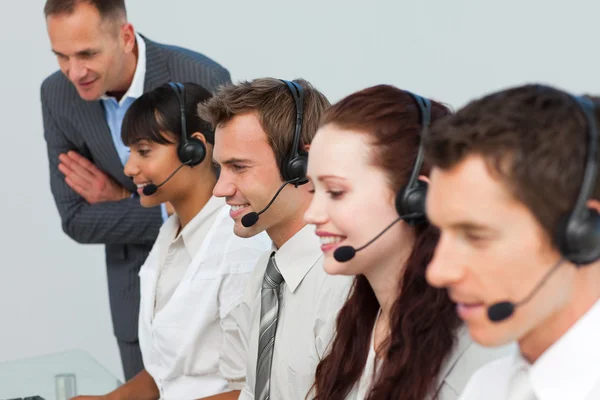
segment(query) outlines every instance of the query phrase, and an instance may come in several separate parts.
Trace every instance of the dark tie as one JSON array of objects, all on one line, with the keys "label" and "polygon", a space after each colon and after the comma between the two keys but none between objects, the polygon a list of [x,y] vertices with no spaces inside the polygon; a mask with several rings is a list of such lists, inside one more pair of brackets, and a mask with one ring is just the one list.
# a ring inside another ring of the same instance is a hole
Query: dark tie
[{"label": "dark tie", "polygon": [[276,265],[274,251],[271,255],[263,280],[261,294],[261,313],[259,333],[258,359],[257,363],[255,393],[255,400],[268,400],[270,397],[270,378],[274,344],[277,325],[279,306],[279,299],[278,297],[280,285],[284,280]]}]

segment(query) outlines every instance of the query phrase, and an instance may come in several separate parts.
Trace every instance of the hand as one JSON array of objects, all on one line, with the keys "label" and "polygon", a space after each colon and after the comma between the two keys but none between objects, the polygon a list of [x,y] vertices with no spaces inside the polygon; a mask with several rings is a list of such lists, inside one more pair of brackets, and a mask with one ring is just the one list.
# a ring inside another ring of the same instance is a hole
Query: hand
[{"label": "hand", "polygon": [[59,163],[58,168],[65,176],[65,181],[73,190],[84,198],[88,203],[92,204],[109,201],[117,201],[128,198],[131,195],[129,191],[117,183],[87,159],[74,151],[70,151],[59,155]]},{"label": "hand", "polygon": [[68,400],[116,400],[120,398],[118,395],[117,390],[116,390],[108,394],[96,396],[96,395],[91,396],[89,395],[82,395],[74,397]]}]

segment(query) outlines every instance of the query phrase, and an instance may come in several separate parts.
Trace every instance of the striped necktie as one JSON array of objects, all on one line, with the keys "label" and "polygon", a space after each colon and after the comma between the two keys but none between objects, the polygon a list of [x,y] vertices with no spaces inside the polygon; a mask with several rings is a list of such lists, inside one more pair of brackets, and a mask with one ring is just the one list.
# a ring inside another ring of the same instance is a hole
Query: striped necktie
[{"label": "striped necktie", "polygon": [[257,363],[255,393],[255,400],[268,400],[270,397],[270,381],[273,352],[278,317],[279,305],[279,289],[280,285],[284,280],[276,265],[274,251],[271,255],[263,280],[261,292],[261,313],[259,333],[258,359]]}]

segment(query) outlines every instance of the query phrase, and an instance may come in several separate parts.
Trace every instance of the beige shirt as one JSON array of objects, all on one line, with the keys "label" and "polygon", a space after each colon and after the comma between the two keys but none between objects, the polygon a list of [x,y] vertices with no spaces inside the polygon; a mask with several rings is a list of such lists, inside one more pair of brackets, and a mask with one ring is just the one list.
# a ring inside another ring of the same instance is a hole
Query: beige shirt
[{"label": "beige shirt", "polygon": [[[303,400],[314,382],[314,376],[317,365],[324,355],[333,337],[335,327],[327,322],[334,320],[345,301],[352,281],[351,277],[328,275],[323,268],[323,255],[320,249],[320,242],[312,225],[307,225],[276,251],[275,260],[285,281],[280,288],[281,298],[272,365],[270,398],[274,400]],[[254,399],[255,382],[258,346],[261,298],[261,285],[270,254],[266,253],[257,264],[241,305],[237,312],[242,343],[230,348],[239,351],[247,351],[248,358],[245,384],[239,400]],[[231,385],[230,389],[240,389]]]},{"label": "beige shirt", "polygon": [[600,345],[598,341],[600,334],[600,300],[555,343],[541,355],[535,363],[531,365],[521,356],[517,347],[510,355],[484,366],[472,378],[460,399],[465,400],[514,400],[513,393],[517,390],[515,381],[521,371],[521,385],[527,385],[537,400],[600,400]]},{"label": "beige shirt", "polygon": [[[492,349],[483,347],[473,342],[465,326],[462,326],[458,333],[458,339],[456,344],[447,361],[443,363],[441,372],[438,378],[438,400],[456,400],[464,389],[471,376],[482,366],[490,362],[506,355],[515,347],[512,345]],[[372,388],[372,381],[376,375],[374,373],[374,365],[378,362],[375,356],[374,344],[372,339],[371,347],[363,375],[359,381],[348,395],[345,400],[363,400],[368,397],[369,392]],[[487,398],[482,397],[477,400],[487,400]]]}]

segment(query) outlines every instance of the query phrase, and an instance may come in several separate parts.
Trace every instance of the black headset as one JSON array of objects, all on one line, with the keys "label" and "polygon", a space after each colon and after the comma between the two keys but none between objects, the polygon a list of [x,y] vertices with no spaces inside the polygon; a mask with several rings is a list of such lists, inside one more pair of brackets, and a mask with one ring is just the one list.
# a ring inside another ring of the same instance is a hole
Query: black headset
[{"label": "black headset", "polygon": [[283,158],[280,168],[281,173],[285,181],[291,181],[296,187],[305,184],[309,181],[306,176],[307,172],[308,156],[307,152],[299,149],[302,131],[304,96],[304,90],[301,85],[293,81],[281,80],[289,89],[294,99],[296,111],[295,129],[292,146],[290,149],[289,155]]},{"label": "black headset", "polygon": [[404,92],[411,95],[419,107],[421,130],[419,137],[419,146],[416,159],[408,182],[397,194],[395,203],[397,212],[400,216],[413,215],[415,217],[407,218],[404,221],[412,225],[426,222],[427,220],[425,212],[426,198],[428,183],[418,179],[424,158],[424,151],[422,143],[422,138],[423,134],[430,124],[431,120],[431,102],[427,99],[407,91]]},{"label": "black headset", "polygon": [[596,122],[594,102],[586,97],[574,97],[575,102],[584,115],[587,127],[588,143],[586,166],[579,194],[573,210],[561,218],[556,235],[556,244],[564,257],[577,266],[589,264],[600,259],[600,216],[598,212],[588,207],[587,203],[593,194],[596,184],[596,179],[598,168],[598,134]]},{"label": "black headset", "polygon": [[182,164],[193,166],[200,164],[204,159],[206,155],[206,148],[203,142],[197,138],[191,137],[188,134],[186,126],[186,113],[185,109],[186,105],[185,100],[185,88],[182,83],[174,82],[168,82],[169,85],[173,90],[177,96],[180,108],[181,124],[181,139],[177,151],[178,157]]}]

